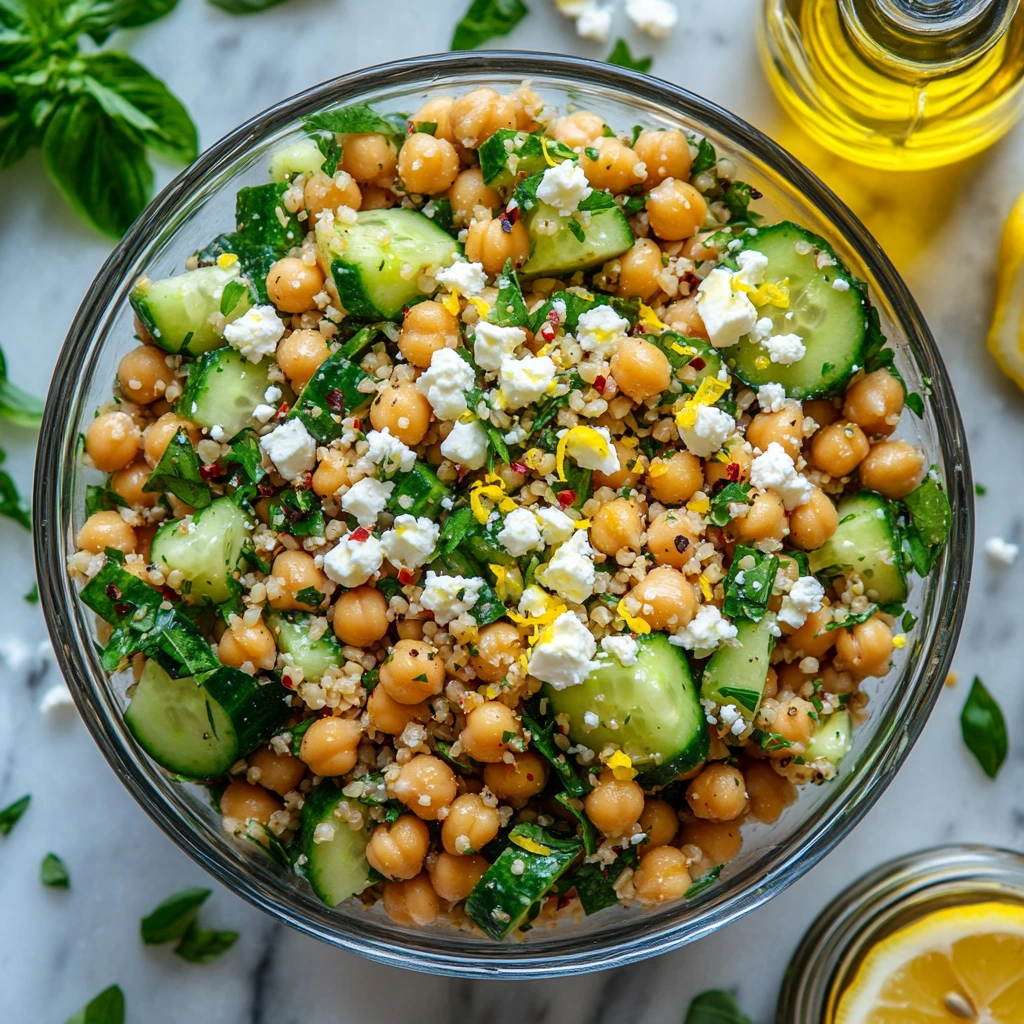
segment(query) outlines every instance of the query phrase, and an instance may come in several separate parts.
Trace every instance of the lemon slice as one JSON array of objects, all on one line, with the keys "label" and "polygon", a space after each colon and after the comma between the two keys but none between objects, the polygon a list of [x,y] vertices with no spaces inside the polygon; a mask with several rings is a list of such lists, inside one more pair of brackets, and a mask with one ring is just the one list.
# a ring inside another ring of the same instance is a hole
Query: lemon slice
[{"label": "lemon slice", "polygon": [[878,944],[868,955],[841,999],[834,1023],[839,1024],[1018,1024],[1024,1020],[1024,907],[994,902],[948,908],[933,913],[900,930]]},{"label": "lemon slice", "polygon": [[1013,207],[1004,225],[1001,243],[994,312],[988,338],[989,348],[1003,372],[1024,390],[1024,194],[1022,194]]}]

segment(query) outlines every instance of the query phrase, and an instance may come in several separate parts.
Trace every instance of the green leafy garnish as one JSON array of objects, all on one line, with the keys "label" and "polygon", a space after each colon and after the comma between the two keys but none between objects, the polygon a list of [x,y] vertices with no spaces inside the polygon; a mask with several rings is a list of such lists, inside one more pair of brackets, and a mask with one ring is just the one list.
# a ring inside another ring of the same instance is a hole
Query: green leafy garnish
[{"label": "green leafy garnish", "polygon": [[918,418],[923,418],[924,414],[924,406],[922,397],[918,392],[908,393],[905,397],[905,405],[913,411]]},{"label": "green leafy garnish", "polygon": [[498,295],[488,314],[488,320],[492,323],[505,327],[513,326],[526,327],[529,323],[529,316],[513,262],[510,257],[506,262],[502,272],[497,281]]},{"label": "green leafy garnish", "polygon": [[455,51],[472,49],[491,39],[509,34],[530,11],[523,0],[472,0],[469,7],[456,26],[449,49]]},{"label": "green leafy garnish", "polygon": [[158,945],[182,938],[195,921],[199,908],[213,890],[202,888],[188,888],[172,895],[157,906],[150,914],[143,918],[140,924],[140,932],[143,943],[150,945]]},{"label": "green leafy garnish", "polygon": [[99,485],[91,485],[86,487],[86,516],[91,516],[97,512],[115,510],[122,507],[128,507],[127,501],[110,489]]},{"label": "green leafy garnish", "polygon": [[286,0],[207,0],[211,5],[231,14],[240,15],[262,12],[288,1]]},{"label": "green leafy garnish", "polygon": [[551,763],[565,792],[571,796],[581,798],[592,788],[590,784],[554,741],[555,725],[553,719],[545,718],[540,711],[540,701],[536,697],[526,704],[521,715],[522,724],[530,734],[530,744]]},{"label": "green leafy garnish", "polygon": [[987,494],[987,490],[986,486],[980,483],[975,483],[974,489],[976,496],[984,496]]},{"label": "green leafy garnish", "polygon": [[[27,530],[31,530],[31,517],[27,501],[22,497],[14,480],[6,471],[0,469],[0,516],[12,519]],[[6,460],[6,452],[0,447],[0,465]]]},{"label": "green leafy garnish", "polygon": [[960,716],[961,730],[964,743],[977,760],[987,776],[992,779],[996,777],[1007,755],[1008,749],[1008,739],[1006,721],[999,705],[989,692],[979,677],[975,676],[966,702]]},{"label": "green leafy garnish", "polygon": [[326,132],[332,134],[369,133],[379,133],[391,137],[399,134],[395,124],[375,111],[366,103],[345,106],[312,115],[303,122],[304,129],[310,133]]},{"label": "green leafy garnish", "polygon": [[606,61],[611,64],[644,73],[649,71],[653,62],[653,57],[634,57],[625,39],[619,37]]},{"label": "green leafy garnish", "polygon": [[230,281],[225,285],[220,302],[220,312],[223,316],[227,316],[231,314],[239,303],[249,292],[248,287],[239,280],[235,279]]},{"label": "green leafy garnish", "polygon": [[289,731],[291,735],[291,752],[293,756],[299,757],[300,755],[302,740],[305,734],[317,719],[315,718],[308,718],[291,727]]},{"label": "green leafy garnish", "polygon": [[185,934],[175,948],[174,953],[189,963],[206,964],[215,960],[233,946],[240,934],[235,931],[224,931],[201,929],[193,925]]},{"label": "green leafy garnish", "polygon": [[259,445],[258,435],[250,428],[246,428],[230,440],[230,450],[218,460],[226,466],[235,467],[226,482],[228,486],[235,488],[232,498],[235,504],[241,507],[251,506],[259,492],[259,484],[266,476],[266,471],[262,465],[262,450]]},{"label": "green leafy garnish", "polygon": [[683,1024],[751,1024],[750,1018],[741,1011],[732,995],[722,990],[710,990],[696,996],[691,1003]]},{"label": "green leafy garnish", "polygon": [[855,614],[851,613],[841,620],[828,623],[825,628],[825,632],[840,629],[848,629],[867,621],[878,611],[878,607],[872,603],[865,611]]},{"label": "green leafy garnish", "polygon": [[765,615],[779,566],[779,559],[774,556],[767,556],[751,548],[736,546],[732,564],[724,582],[725,598],[722,611],[726,617],[732,619],[739,617],[746,618],[754,622],[760,622]]},{"label": "green leafy garnish", "polygon": [[109,987],[100,993],[84,1007],[66,1020],[64,1024],[124,1024],[125,1014],[124,996],[120,987],[116,984]]},{"label": "green leafy garnish", "polygon": [[31,795],[27,794],[0,810],[0,835],[8,835],[29,806],[31,799]]},{"label": "green leafy garnish", "polygon": [[907,632],[913,629],[919,619],[908,610],[903,616],[901,623],[902,631]]},{"label": "green leafy garnish", "polygon": [[39,600],[38,584],[34,582],[31,589],[22,597],[28,604],[38,604]]},{"label": "green leafy garnish", "polygon": [[[9,381],[4,353],[0,349],[0,417],[18,426],[29,428],[38,428],[42,417],[44,402]],[[3,123],[0,119],[0,166],[2,166]]]},{"label": "green leafy garnish", "polygon": [[[310,490],[305,489],[301,490],[288,489],[283,491],[274,498],[269,507],[269,524],[275,531],[287,533],[295,537],[323,537],[325,529],[325,525],[320,498]],[[319,597],[315,602],[310,602],[318,605],[320,601]]]},{"label": "green leafy garnish", "polygon": [[711,498],[708,519],[713,525],[724,527],[732,518],[729,508],[729,504],[749,504],[749,496],[752,489],[749,484],[739,483],[729,483],[720,491]]},{"label": "green leafy garnish", "polygon": [[40,874],[42,883],[48,887],[63,888],[70,888],[70,878],[66,865],[58,856],[48,852],[41,863]]},{"label": "green leafy garnish", "polygon": [[585,232],[583,227],[575,217],[570,217],[567,222],[567,227],[577,240],[582,243],[585,241]]},{"label": "green leafy garnish", "polygon": [[724,866],[720,864],[715,866],[707,873],[689,887],[684,894],[684,898],[690,899],[713,886],[718,881]]},{"label": "green leafy garnish", "polygon": [[596,853],[598,845],[598,836],[595,828],[582,809],[576,807],[572,799],[566,792],[556,794],[555,799],[578,820],[581,831],[581,836],[584,846],[584,851],[588,856]]},{"label": "green leafy garnish", "polygon": [[935,466],[917,488],[904,497],[903,504],[907,513],[908,521],[904,529],[904,539],[914,571],[921,577],[927,576],[937,561],[947,541],[951,524],[951,511],[947,495],[934,476]]},{"label": "green leafy garnish", "polygon": [[201,475],[199,458],[190,440],[186,429],[182,426],[171,439],[152,473],[143,486],[144,492],[170,493],[196,509],[204,508],[212,502],[210,487]]},{"label": "green leafy garnish", "polygon": [[613,885],[626,868],[635,868],[640,860],[636,847],[629,847],[621,852],[612,864],[605,868],[598,863],[585,863],[567,880],[575,890],[585,914],[589,916],[617,903],[618,898]]},{"label": "green leafy garnish", "polygon": [[691,180],[713,169],[717,163],[717,155],[713,145],[707,138],[703,138],[697,143],[698,153],[691,166]]}]

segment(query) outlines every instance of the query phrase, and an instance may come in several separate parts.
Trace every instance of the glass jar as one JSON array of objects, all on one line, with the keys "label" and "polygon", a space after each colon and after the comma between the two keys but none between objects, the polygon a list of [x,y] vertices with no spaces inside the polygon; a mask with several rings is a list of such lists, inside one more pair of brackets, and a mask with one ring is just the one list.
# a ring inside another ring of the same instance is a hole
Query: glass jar
[{"label": "glass jar", "polygon": [[888,862],[854,883],[834,900],[810,927],[793,955],[782,986],[775,1024],[831,1024],[841,996],[869,952],[883,939],[926,914],[952,906],[994,901],[1024,905],[1024,856],[1007,850],[976,845],[957,845],[930,849]]},{"label": "glass jar", "polygon": [[894,170],[923,169],[962,160],[997,141],[1015,122],[1024,108],[1024,12],[1018,10],[1019,0],[765,0],[760,49],[769,81],[786,111],[821,145],[856,163]]}]

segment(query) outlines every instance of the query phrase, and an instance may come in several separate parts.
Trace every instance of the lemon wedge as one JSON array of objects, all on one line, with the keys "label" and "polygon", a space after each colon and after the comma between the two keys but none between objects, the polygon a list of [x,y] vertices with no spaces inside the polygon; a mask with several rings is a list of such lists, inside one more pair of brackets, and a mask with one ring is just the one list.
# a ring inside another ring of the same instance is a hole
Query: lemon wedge
[{"label": "lemon wedge", "polygon": [[894,933],[873,948],[859,968],[852,983],[843,994],[834,1020],[836,1024],[1018,1024],[1024,1019],[1024,907],[994,901],[939,910]]},{"label": "lemon wedge", "polygon": [[1013,379],[1018,386],[1024,389],[1024,194],[1022,194],[1013,207],[1004,225],[1001,243],[994,312],[988,338],[989,349],[1004,373]]}]

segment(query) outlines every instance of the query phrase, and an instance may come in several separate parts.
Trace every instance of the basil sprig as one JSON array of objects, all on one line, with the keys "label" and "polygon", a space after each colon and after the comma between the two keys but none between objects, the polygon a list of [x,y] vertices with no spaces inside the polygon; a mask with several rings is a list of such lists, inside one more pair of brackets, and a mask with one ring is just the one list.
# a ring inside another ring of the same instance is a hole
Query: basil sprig
[{"label": "basil sprig", "polygon": [[70,878],[68,870],[63,861],[56,854],[47,853],[41,863],[40,870],[41,883],[49,887],[66,889],[70,887]]},{"label": "basil sprig", "polygon": [[231,14],[240,15],[262,12],[286,2],[286,0],[207,0],[211,5]]},{"label": "basil sprig", "polygon": [[31,800],[31,795],[27,794],[0,810],[0,835],[8,835],[28,808]]},{"label": "basil sprig", "polygon": [[509,34],[522,19],[530,12],[523,0],[472,0],[471,4],[456,26],[450,46],[450,50],[455,51],[472,49],[491,39]]},{"label": "basil sprig", "polygon": [[199,928],[197,921],[199,908],[210,894],[212,890],[201,888],[189,888],[172,895],[165,900],[140,922],[141,939],[146,945],[158,945],[176,941],[175,953],[187,961],[194,963],[210,963],[229,949],[237,939],[239,933],[232,931],[217,931]]},{"label": "basil sprig", "polygon": [[50,0],[42,2],[0,4],[3,68],[0,74],[0,170],[18,161],[30,148],[41,148],[46,172],[76,215],[106,235],[119,238],[147,204],[152,192],[154,175],[146,157],[148,150],[178,162],[192,162],[199,151],[196,129],[183,105],[160,80],[125,54],[114,51],[80,53],[82,36],[101,46],[116,29],[145,25],[166,15],[178,0]]},{"label": "basil sprig", "polygon": [[653,57],[634,57],[625,39],[619,38],[607,60],[608,63],[646,74],[651,68],[653,61]]},{"label": "basil sprig", "polygon": [[66,1020],[64,1024],[124,1024],[125,1016],[125,1002],[123,992],[119,986],[115,984],[102,991],[84,1007]]},{"label": "basil sprig", "polygon": [[751,1024],[750,1018],[742,1012],[731,994],[721,990],[710,990],[700,994],[692,1000],[683,1024]]},{"label": "basil sprig", "polygon": [[996,777],[1007,755],[1008,749],[1008,739],[1006,721],[999,705],[989,692],[979,677],[975,676],[967,699],[960,715],[961,730],[964,743],[977,760],[987,776],[992,779]]}]

